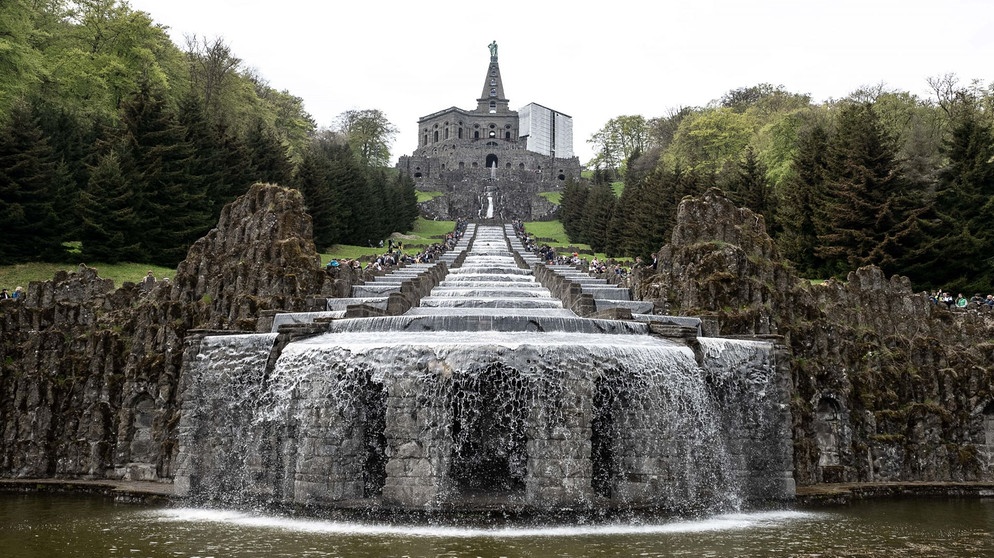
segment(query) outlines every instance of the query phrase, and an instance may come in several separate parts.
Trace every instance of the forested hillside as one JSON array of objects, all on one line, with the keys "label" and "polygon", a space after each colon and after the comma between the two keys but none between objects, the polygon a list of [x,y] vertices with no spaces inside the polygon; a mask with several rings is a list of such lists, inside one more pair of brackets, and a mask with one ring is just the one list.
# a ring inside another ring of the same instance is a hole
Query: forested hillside
[{"label": "forested hillside", "polygon": [[[935,94],[927,99],[881,87],[860,90],[843,99],[814,104],[809,97],[766,84],[734,90],[707,106],[681,109],[662,117],[623,116],[613,119],[590,140],[598,147],[594,185],[568,184],[562,197],[561,218],[571,238],[613,255],[649,255],[668,242],[679,200],[717,186],[737,203],[762,214],[779,248],[804,276],[815,278],[844,277],[847,272],[869,263],[910,278],[917,288],[944,288],[967,292],[990,292],[994,283],[994,96],[994,89],[975,83],[962,87],[954,76],[927,79]],[[626,187],[616,200],[607,182],[620,174]]]},{"label": "forested hillside", "polygon": [[3,231],[0,265],[30,261],[61,261],[72,246],[86,262],[142,261],[172,267],[184,257],[189,246],[216,223],[222,207],[256,182],[273,182],[301,189],[314,222],[315,241],[320,249],[336,243],[366,244],[396,231],[409,231],[418,213],[413,183],[381,168],[393,128],[376,109],[343,113],[336,129],[319,129],[297,96],[270,86],[257,72],[247,68],[221,40],[189,36],[184,45],[176,45],[150,17],[117,0],[6,0],[0,4],[0,223]]}]

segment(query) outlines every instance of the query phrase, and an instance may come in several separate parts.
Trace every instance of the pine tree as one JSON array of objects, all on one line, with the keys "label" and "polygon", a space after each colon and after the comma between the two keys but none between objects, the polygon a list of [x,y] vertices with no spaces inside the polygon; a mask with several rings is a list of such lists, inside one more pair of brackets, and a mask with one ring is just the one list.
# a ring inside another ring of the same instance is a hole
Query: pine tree
[{"label": "pine tree", "polygon": [[251,168],[253,182],[264,182],[285,185],[292,181],[293,168],[288,156],[287,150],[274,131],[269,128],[262,120],[256,120],[255,125],[250,128],[246,137],[245,141]]},{"label": "pine tree", "polygon": [[789,177],[785,183],[779,205],[778,221],[780,229],[776,242],[782,254],[791,261],[802,276],[815,277],[824,272],[824,261],[815,255],[819,233],[827,233],[827,226],[816,225],[818,205],[824,185],[827,162],[828,133],[823,126],[816,124],[799,131],[796,154],[793,160]]},{"label": "pine tree", "polygon": [[340,202],[337,207],[338,219],[342,224],[342,243],[366,246],[374,237],[374,233],[369,226],[372,219],[368,179],[364,170],[346,145],[329,144],[327,151],[330,159],[329,185]]},{"label": "pine tree", "polygon": [[407,173],[398,173],[394,178],[391,185],[393,193],[393,205],[387,208],[394,219],[393,231],[412,231],[419,215],[417,192],[413,179]]},{"label": "pine tree", "polygon": [[134,236],[134,231],[140,229],[140,224],[134,208],[135,195],[122,172],[117,154],[112,151],[100,158],[97,165],[91,170],[88,188],[82,193],[80,206],[82,254],[87,261],[109,263],[141,261],[142,255],[138,241]]},{"label": "pine tree", "polygon": [[206,206],[206,196],[204,182],[194,158],[193,150],[186,138],[187,130],[178,123],[175,113],[169,110],[163,97],[152,92],[149,87],[145,86],[126,101],[122,109],[123,130],[120,139],[119,149],[122,171],[137,195],[135,206],[141,227],[136,234],[149,261],[158,265],[175,266],[185,255],[191,244],[208,230],[212,224]]},{"label": "pine tree", "polygon": [[641,238],[647,234],[645,230],[636,230],[646,223],[638,220],[640,212],[644,211],[645,197],[651,177],[647,176],[644,180],[637,183],[626,182],[626,186],[616,203],[609,228],[609,238],[607,244],[607,254],[612,257],[641,255]]},{"label": "pine tree", "polygon": [[308,212],[312,219],[314,242],[320,251],[340,242],[343,233],[343,224],[336,209],[341,203],[331,185],[331,162],[317,142],[304,153],[294,179],[294,186],[302,193]]},{"label": "pine tree", "polygon": [[572,242],[581,243],[582,230],[581,219],[590,188],[570,178],[565,183],[560,201],[560,218],[565,232]]},{"label": "pine tree", "polygon": [[76,209],[83,191],[87,188],[90,167],[95,165],[98,156],[96,146],[103,143],[101,135],[105,127],[101,124],[97,124],[85,121],[65,110],[37,100],[33,105],[33,110],[39,124],[52,149],[53,157],[59,167],[59,173],[64,177],[63,186],[56,194],[53,207],[65,232],[65,239],[78,239],[80,223]]},{"label": "pine tree", "polygon": [[912,209],[908,205],[908,192],[895,163],[894,151],[871,105],[867,103],[853,103],[844,106],[840,113],[836,133],[829,141],[829,156],[824,205],[827,225],[820,234],[816,255],[825,259],[828,273],[840,275],[864,265],[875,264],[892,270],[895,257],[900,255],[905,232],[913,223]]},{"label": "pine tree", "polygon": [[755,152],[751,146],[747,146],[744,154],[735,167],[734,177],[726,187],[726,191],[731,199],[738,205],[749,209],[756,213],[763,215],[769,225],[772,225],[774,217],[773,210],[774,206],[766,177],[766,168],[758,159]]},{"label": "pine tree", "polygon": [[215,126],[210,123],[203,105],[199,97],[191,91],[181,99],[177,116],[178,122],[186,131],[185,139],[192,149],[189,165],[189,174],[198,177],[203,182],[205,199],[204,210],[210,216],[206,219],[211,223],[216,222],[224,205],[245,192],[250,183],[249,175],[247,171],[248,161],[246,154],[235,138],[226,137],[224,125]]},{"label": "pine tree", "polygon": [[934,205],[934,221],[925,221],[929,238],[917,267],[912,270],[922,277],[917,282],[936,287],[975,292],[988,292],[994,285],[994,268],[991,264],[994,251],[994,232],[991,225],[994,221],[994,133],[969,98],[961,98],[955,111],[949,136],[944,145],[944,150],[949,162],[940,172]]},{"label": "pine tree", "polygon": [[3,223],[4,239],[0,246],[0,262],[5,264],[32,261],[57,261],[63,254],[62,244],[64,228],[55,211],[55,199],[66,182],[66,175],[60,172],[48,142],[32,112],[31,107],[24,103],[18,103],[12,109],[6,124],[0,131],[0,223]]},{"label": "pine tree", "polygon": [[590,245],[595,252],[604,252],[606,247],[608,231],[616,199],[609,183],[602,183],[592,186],[584,207],[583,214],[580,220],[582,233],[582,241]]},{"label": "pine tree", "polygon": [[387,196],[387,178],[383,170],[366,168],[367,177],[367,205],[362,208],[365,212],[364,223],[366,230],[367,243],[374,245],[381,239],[386,238],[392,232],[390,220],[387,214],[386,200]]}]

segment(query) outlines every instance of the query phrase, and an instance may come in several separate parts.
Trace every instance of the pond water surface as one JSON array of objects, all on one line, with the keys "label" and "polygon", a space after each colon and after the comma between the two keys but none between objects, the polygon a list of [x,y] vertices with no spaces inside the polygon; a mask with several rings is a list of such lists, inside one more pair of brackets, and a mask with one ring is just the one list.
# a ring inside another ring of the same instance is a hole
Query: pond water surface
[{"label": "pond water surface", "polygon": [[781,556],[804,557],[865,556],[954,558],[994,556],[994,499],[919,499],[881,500],[827,508],[800,508],[724,514],[705,518],[664,520],[644,523],[467,528],[430,525],[415,526],[336,522],[233,511],[170,507],[149,507],[116,503],[106,498],[65,495],[0,493],[0,555],[6,558],[95,557],[378,557],[755,557]]}]

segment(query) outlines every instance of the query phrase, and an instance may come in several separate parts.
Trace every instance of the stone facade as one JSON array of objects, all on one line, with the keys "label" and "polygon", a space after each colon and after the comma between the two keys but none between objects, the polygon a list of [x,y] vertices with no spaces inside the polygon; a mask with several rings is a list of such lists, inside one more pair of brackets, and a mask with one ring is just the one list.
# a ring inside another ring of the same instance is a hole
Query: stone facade
[{"label": "stone facade", "polygon": [[493,217],[504,219],[531,219],[549,217],[549,208],[538,200],[536,193],[561,190],[564,180],[580,180],[580,165],[577,157],[557,157],[554,150],[540,152],[530,145],[520,122],[518,112],[508,109],[509,101],[505,96],[496,55],[490,61],[482,92],[475,110],[466,110],[453,107],[424,116],[418,122],[418,148],[410,155],[399,157],[398,168],[412,177],[419,191],[442,191],[444,199],[433,202],[427,212],[433,216],[448,219],[485,217],[487,210],[487,194],[500,193],[502,197],[497,203]]}]

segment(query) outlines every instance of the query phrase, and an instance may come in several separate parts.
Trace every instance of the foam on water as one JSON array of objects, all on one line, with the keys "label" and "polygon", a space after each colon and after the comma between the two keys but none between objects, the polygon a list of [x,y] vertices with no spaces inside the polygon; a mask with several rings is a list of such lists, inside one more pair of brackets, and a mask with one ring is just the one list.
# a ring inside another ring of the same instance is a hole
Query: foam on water
[{"label": "foam on water", "polygon": [[428,525],[395,525],[391,524],[330,521],[285,517],[224,510],[189,508],[175,508],[147,512],[162,521],[191,523],[210,522],[262,529],[340,535],[391,536],[445,538],[471,538],[492,537],[504,539],[519,538],[560,538],[693,533],[739,531],[782,527],[790,522],[823,520],[828,514],[793,510],[766,511],[715,515],[699,519],[652,523],[611,523],[574,526],[559,525],[481,528]]}]

